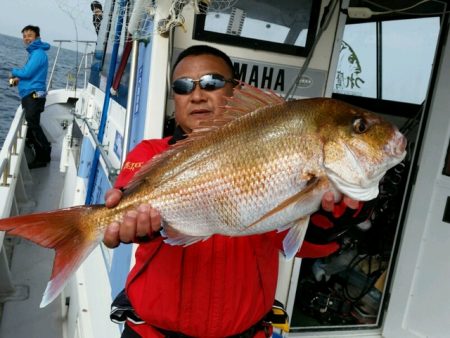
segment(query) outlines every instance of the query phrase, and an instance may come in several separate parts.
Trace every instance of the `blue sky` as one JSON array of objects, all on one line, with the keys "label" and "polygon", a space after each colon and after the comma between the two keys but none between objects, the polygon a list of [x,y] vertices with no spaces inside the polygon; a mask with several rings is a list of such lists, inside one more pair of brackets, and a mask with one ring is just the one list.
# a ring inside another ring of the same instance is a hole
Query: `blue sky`
[{"label": "blue sky", "polygon": [[[36,25],[40,27],[42,40],[54,45],[53,40],[60,39],[75,40],[78,32],[78,40],[96,40],[96,35],[92,23],[92,13],[90,9],[91,0],[1,0],[0,23],[0,33],[21,38],[21,29],[28,24]],[[105,2],[100,0],[102,4]]]}]

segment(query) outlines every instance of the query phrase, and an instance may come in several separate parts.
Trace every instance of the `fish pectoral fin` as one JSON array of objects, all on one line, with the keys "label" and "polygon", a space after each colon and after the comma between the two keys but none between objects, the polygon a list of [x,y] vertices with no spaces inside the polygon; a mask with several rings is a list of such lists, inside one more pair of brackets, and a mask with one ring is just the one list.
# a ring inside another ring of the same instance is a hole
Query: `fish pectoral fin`
[{"label": "fish pectoral fin", "polygon": [[164,222],[163,224],[163,228],[160,232],[162,236],[167,238],[163,240],[166,244],[188,246],[197,242],[206,240],[211,236],[192,236],[184,234],[178,231],[173,227],[169,224]]},{"label": "fish pectoral fin", "polygon": [[291,227],[288,233],[283,241],[283,248],[284,254],[287,260],[291,260],[296,255],[300,248],[305,236],[310,217],[306,216],[289,224]]},{"label": "fish pectoral fin", "polygon": [[328,183],[326,181],[314,176],[308,182],[307,186],[302,190],[293,195],[282,202],[276,206],[276,207],[269,211],[260,218],[247,227],[253,227],[270,217],[282,211],[291,205],[296,204],[310,197],[314,189],[320,185]]},{"label": "fish pectoral fin", "polygon": [[199,236],[180,235],[182,234],[179,235],[175,237],[167,237],[164,241],[166,244],[188,246],[198,242],[203,241],[209,238],[211,236],[203,236],[205,237]]}]

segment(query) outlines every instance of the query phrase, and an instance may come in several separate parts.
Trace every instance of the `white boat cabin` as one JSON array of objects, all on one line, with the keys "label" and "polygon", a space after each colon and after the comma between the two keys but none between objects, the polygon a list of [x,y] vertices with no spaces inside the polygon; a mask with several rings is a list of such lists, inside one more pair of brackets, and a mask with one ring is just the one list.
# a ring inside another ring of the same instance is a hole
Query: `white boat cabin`
[{"label": "white boat cabin", "polygon": [[[43,207],[53,209],[88,203],[102,203],[105,191],[111,187],[128,150],[144,138],[159,138],[170,133],[173,127],[173,104],[169,84],[171,64],[182,49],[195,44],[208,44],[219,48],[231,57],[240,79],[264,90],[271,90],[286,98],[333,97],[378,113],[395,123],[408,139],[408,155],[402,163],[390,170],[382,181],[374,213],[366,223],[351,227],[342,224],[319,235],[325,241],[337,240],[342,245],[339,252],[326,258],[285,261],[281,254],[277,299],[285,304],[290,320],[289,337],[437,337],[450,337],[450,265],[447,261],[450,245],[450,55],[448,2],[438,0],[362,0],[211,0],[182,1],[144,0],[104,0],[102,21],[95,50],[89,52],[89,80],[83,88],[50,91],[45,116],[58,122],[56,128],[46,128],[60,143],[58,162],[47,168],[27,172],[23,142],[12,134],[7,139],[0,155],[1,175],[0,198],[5,206],[1,217],[28,212],[30,198],[23,192],[42,189],[43,196],[34,194],[34,199],[46,199],[44,191],[53,191],[57,180],[61,190]],[[110,302],[123,288],[127,274],[133,263],[134,245],[122,245],[113,251],[101,245],[91,254],[50,309],[39,309],[38,305],[50,273],[52,257],[48,250],[22,242],[22,248],[7,236],[1,235],[0,296],[3,311],[0,318],[0,337],[5,338],[32,337],[107,338],[120,337],[121,327],[109,321]],[[15,131],[25,128],[18,108]],[[24,275],[23,270],[32,273],[30,264],[41,266],[37,275]],[[35,279],[40,281],[36,288],[26,284]],[[29,255],[43,257],[33,264]],[[12,143],[18,145],[19,155],[13,153]],[[21,249],[25,256],[16,262]]]}]

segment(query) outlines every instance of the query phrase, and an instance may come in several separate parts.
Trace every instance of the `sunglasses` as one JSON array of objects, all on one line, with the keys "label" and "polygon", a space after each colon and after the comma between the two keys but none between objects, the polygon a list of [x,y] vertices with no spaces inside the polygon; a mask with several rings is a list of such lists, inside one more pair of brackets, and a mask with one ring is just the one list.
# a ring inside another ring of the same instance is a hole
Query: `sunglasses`
[{"label": "sunglasses", "polygon": [[189,94],[194,91],[197,84],[197,82],[201,89],[208,91],[213,91],[224,87],[228,83],[236,84],[236,81],[232,79],[225,79],[222,75],[216,74],[205,74],[197,80],[191,78],[186,78],[188,77],[176,79],[172,84],[172,88],[175,93],[180,95],[184,95]]}]

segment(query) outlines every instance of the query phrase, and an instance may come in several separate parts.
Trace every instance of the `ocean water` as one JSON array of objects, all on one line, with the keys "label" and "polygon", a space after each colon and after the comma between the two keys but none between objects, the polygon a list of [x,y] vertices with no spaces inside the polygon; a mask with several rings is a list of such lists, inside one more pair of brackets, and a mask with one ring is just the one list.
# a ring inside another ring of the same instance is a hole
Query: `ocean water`
[{"label": "ocean water", "polygon": [[[5,35],[0,34],[0,127],[0,147],[2,146],[16,111],[20,103],[17,87],[10,87],[8,82],[10,74],[12,68],[20,68],[26,63],[28,56],[23,43],[21,39]],[[54,74],[52,84],[52,88],[65,88],[67,79],[69,73],[75,74],[82,55],[72,50],[61,48]],[[49,64],[48,79],[49,79],[52,67],[57,52],[58,44],[47,40],[43,36],[43,41],[50,43],[52,47],[48,50]]]}]

